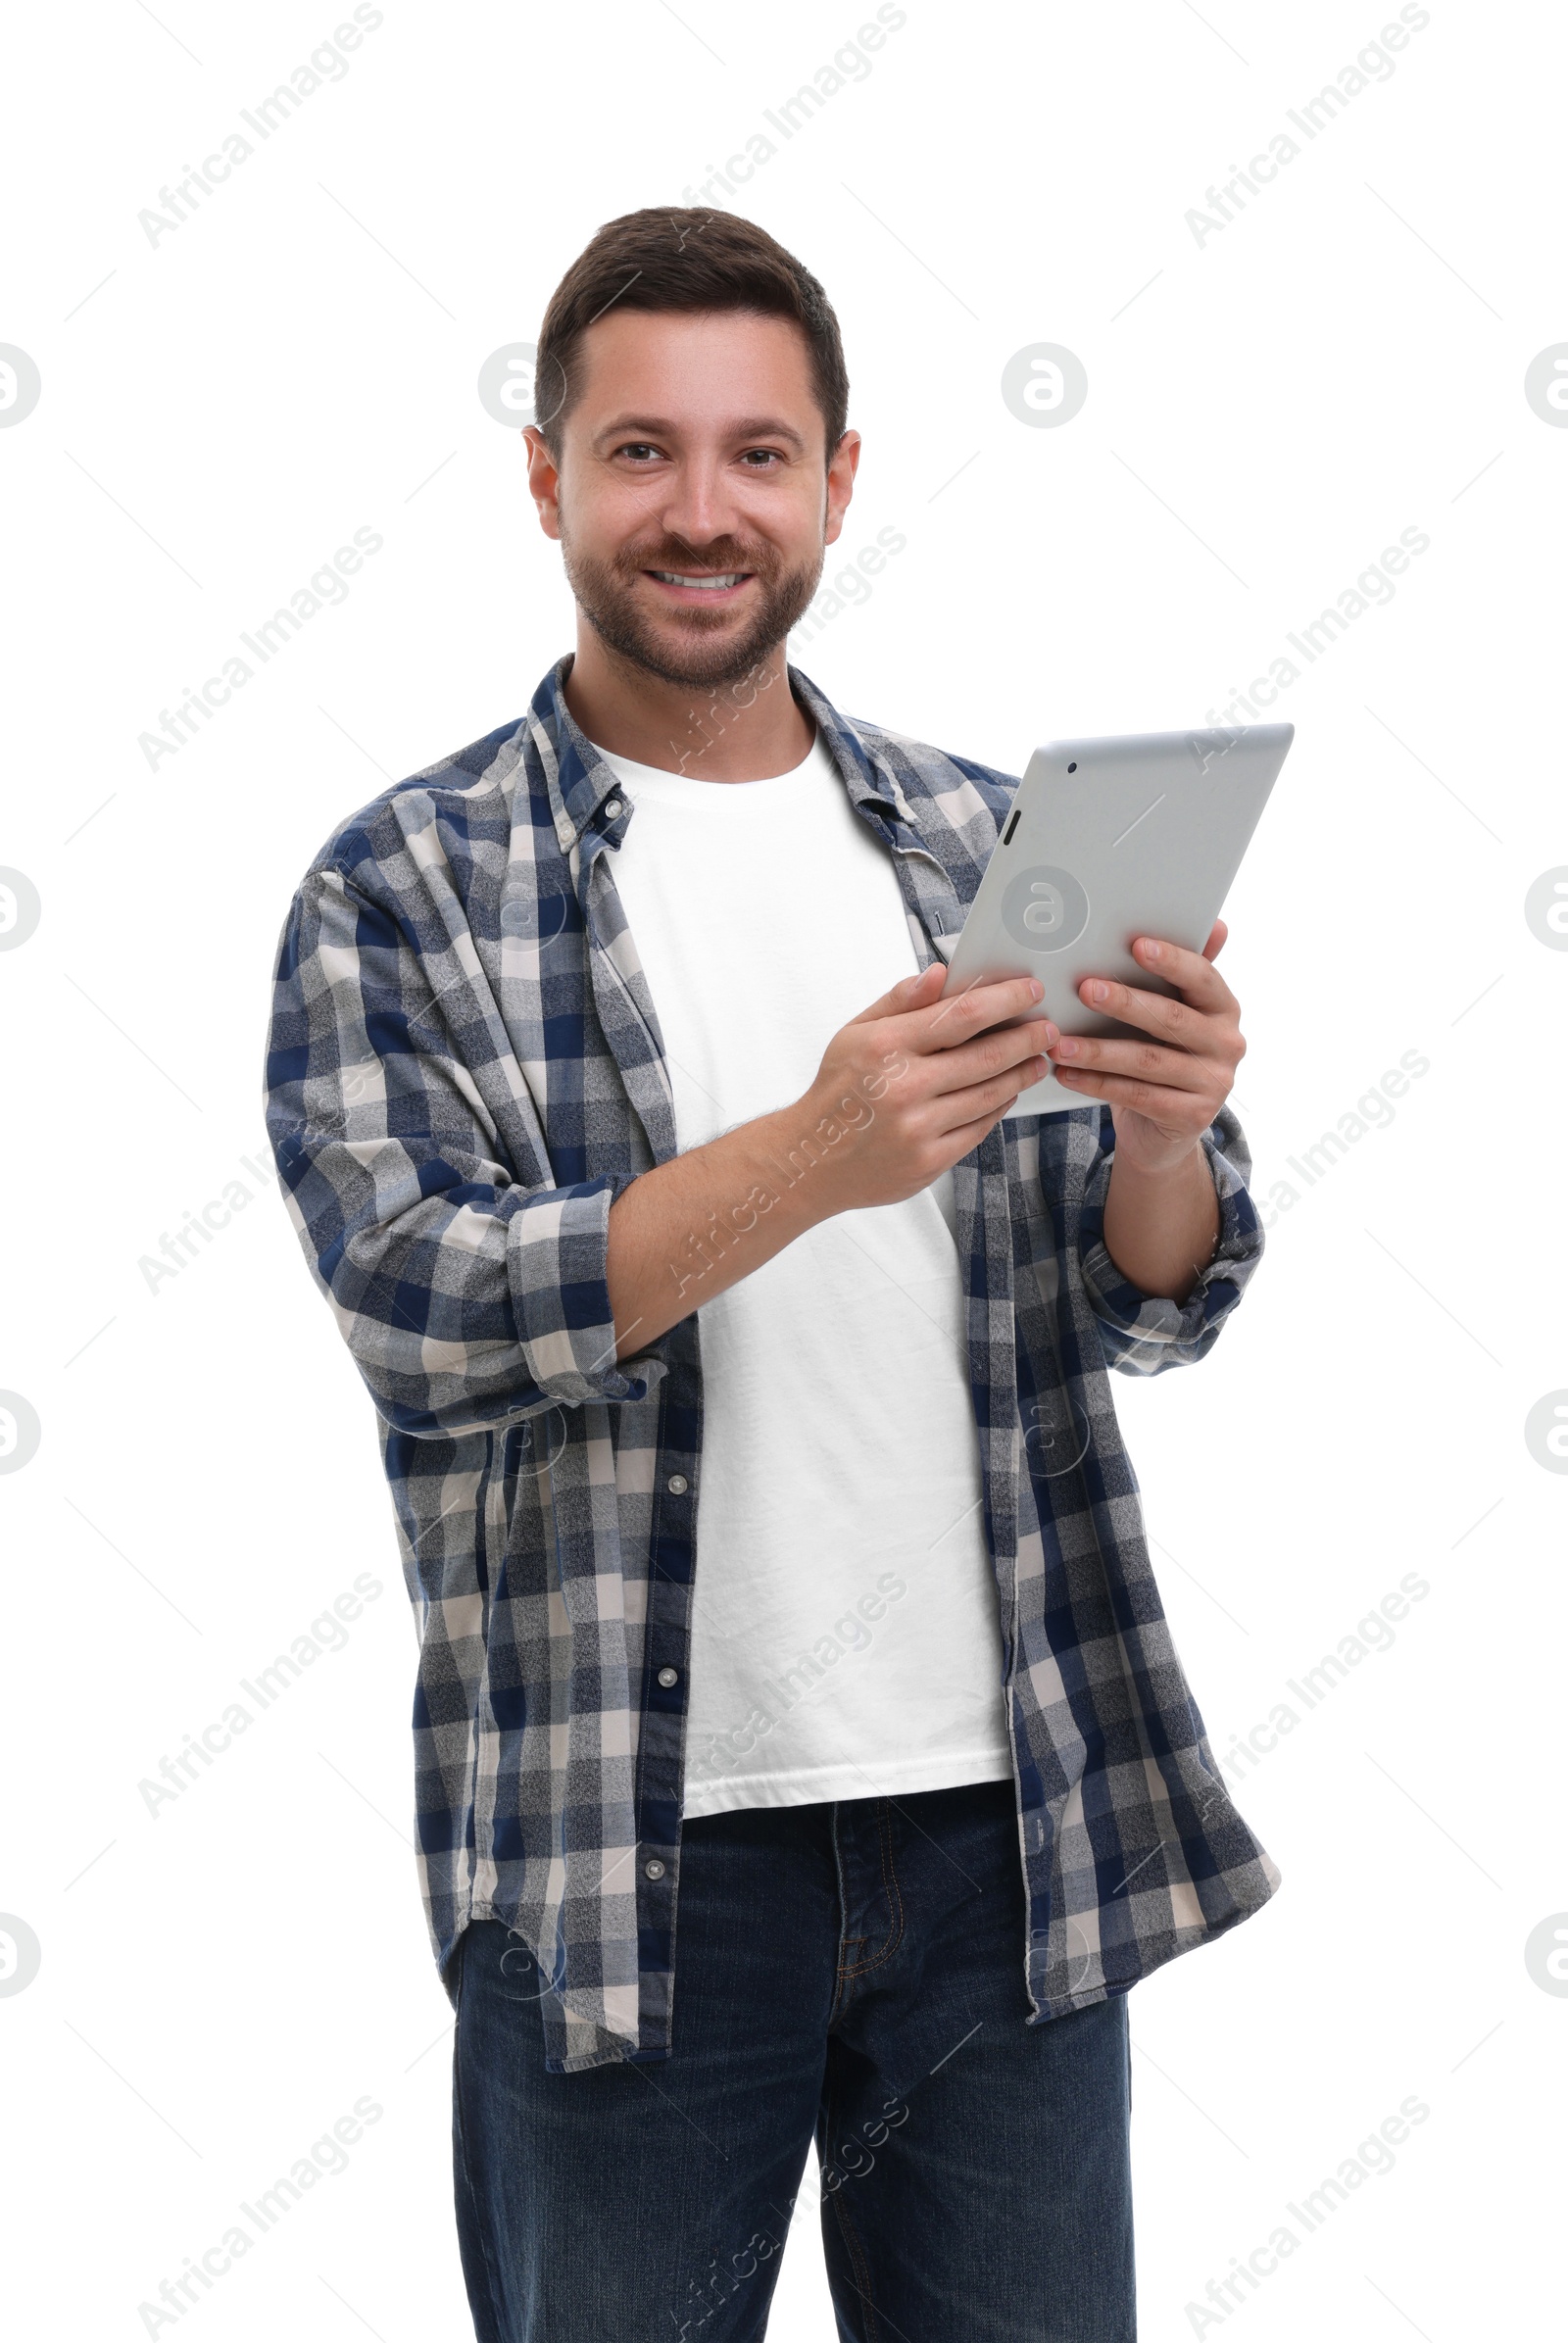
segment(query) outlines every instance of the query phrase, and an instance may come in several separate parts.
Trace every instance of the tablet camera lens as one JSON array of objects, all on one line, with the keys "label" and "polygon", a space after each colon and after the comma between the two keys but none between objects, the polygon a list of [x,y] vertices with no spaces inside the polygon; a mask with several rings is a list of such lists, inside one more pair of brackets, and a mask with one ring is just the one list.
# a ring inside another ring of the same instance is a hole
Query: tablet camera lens
[{"label": "tablet camera lens", "polygon": [[1077,766],[1076,759],[1068,763],[1067,768],[1068,773],[1076,772]]}]

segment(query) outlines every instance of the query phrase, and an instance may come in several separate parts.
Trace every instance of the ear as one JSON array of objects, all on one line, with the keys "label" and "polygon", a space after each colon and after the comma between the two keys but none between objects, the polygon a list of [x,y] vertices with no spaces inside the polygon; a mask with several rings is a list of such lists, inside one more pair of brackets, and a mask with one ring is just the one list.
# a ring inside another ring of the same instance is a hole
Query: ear
[{"label": "ear", "polygon": [[529,493],[535,503],[542,531],[550,538],[559,540],[561,533],[559,514],[559,470],[542,435],[535,425],[526,425],[522,434],[526,443]]},{"label": "ear", "polygon": [[842,436],[828,464],[827,473],[824,544],[834,543],[841,533],[844,516],[851,500],[861,447],[860,434],[848,429]]}]

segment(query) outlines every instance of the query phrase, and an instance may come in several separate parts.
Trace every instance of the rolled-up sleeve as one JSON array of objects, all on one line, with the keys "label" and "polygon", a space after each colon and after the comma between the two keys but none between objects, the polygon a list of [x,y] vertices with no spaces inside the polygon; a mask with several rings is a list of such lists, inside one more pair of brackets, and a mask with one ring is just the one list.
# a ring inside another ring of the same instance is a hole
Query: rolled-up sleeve
[{"label": "rolled-up sleeve", "polygon": [[1148,1294],[1128,1280],[1117,1267],[1103,1244],[1103,1213],[1114,1158],[1114,1130],[1109,1106],[1101,1105],[1100,1158],[1088,1178],[1079,1222],[1080,1269],[1107,1364],[1124,1372],[1149,1375],[1200,1359],[1210,1348],[1262,1256],[1263,1233],[1248,1187],[1252,1161],[1239,1119],[1231,1108],[1224,1106],[1200,1141],[1212,1176],[1218,1203],[1220,1226],[1214,1253],[1184,1302]]},{"label": "rolled-up sleeve", "polygon": [[379,1412],[395,1430],[420,1438],[456,1435],[523,1419],[550,1406],[642,1399],[667,1367],[662,1342],[619,1363],[607,1281],[609,1211],[634,1174],[612,1174],[571,1185],[517,1180],[504,1162],[473,1073],[470,1051],[500,1047],[478,1018],[469,1019],[465,1051],[424,968],[394,914],[331,866],[312,873],[296,896],[279,941],[265,1080],[268,1133],[285,1199],[308,1261]]}]

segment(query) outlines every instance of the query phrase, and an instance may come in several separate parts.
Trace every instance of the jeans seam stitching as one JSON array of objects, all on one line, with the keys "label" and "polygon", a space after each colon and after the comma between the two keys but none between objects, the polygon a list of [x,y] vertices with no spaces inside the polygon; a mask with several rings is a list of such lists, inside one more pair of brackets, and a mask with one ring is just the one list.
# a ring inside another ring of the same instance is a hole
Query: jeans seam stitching
[{"label": "jeans seam stitching", "polygon": [[[883,1883],[888,1892],[893,1924],[882,1949],[873,1959],[840,1971],[841,1976],[854,1977],[869,1973],[893,1957],[902,1941],[904,1919],[901,1893],[891,1859],[891,1828],[884,1818],[879,1826],[880,1855]],[[851,1940],[863,1943],[865,1938]]]},{"label": "jeans seam stitching", "polygon": [[[830,1835],[839,1900],[840,1928],[839,1933],[839,1950],[841,1955],[848,1942],[862,1943],[864,1938],[848,1939],[845,1933],[848,1918],[848,1899],[838,1833],[838,1802],[833,1802],[830,1813]],[[836,1963],[835,1990],[828,2015],[828,2027],[832,2026],[840,2012],[845,1980],[855,1972],[838,1959]]]},{"label": "jeans seam stitching", "polygon": [[837,2195],[834,2204],[835,2216],[853,2265],[860,2281],[860,2295],[865,2315],[865,2343],[876,2343],[881,2331],[881,2323],[871,2292],[870,2272],[863,2248],[851,2221],[842,2195]]},{"label": "jeans seam stitching", "polygon": [[473,2183],[467,2142],[467,2125],[465,2118],[461,2061],[461,2014],[466,1959],[472,1943],[471,1933],[461,1949],[458,1970],[458,2000],[454,2041],[455,2063],[455,2095],[460,2152],[463,2160],[463,2182],[468,2201],[468,2212],[478,2230],[492,2325],[498,2337],[506,2332],[496,2286],[496,2274],[490,2248],[488,2224],[479,2206]]}]

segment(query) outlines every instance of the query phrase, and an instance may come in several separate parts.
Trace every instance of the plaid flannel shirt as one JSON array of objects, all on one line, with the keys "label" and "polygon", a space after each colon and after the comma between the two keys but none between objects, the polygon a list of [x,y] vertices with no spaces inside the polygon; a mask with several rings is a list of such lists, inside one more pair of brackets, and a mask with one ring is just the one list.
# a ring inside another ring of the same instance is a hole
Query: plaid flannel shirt
[{"label": "plaid flannel shirt", "polygon": [[[443,1980],[468,1922],[499,1919],[528,1947],[555,2073],[669,2054],[680,1873],[684,1724],[704,1392],[695,1314],[618,1362],[606,1278],[608,1214],[629,1182],[677,1151],[659,1020],[617,895],[612,863],[634,810],[564,704],[568,656],[544,679],[526,715],[382,794],[334,831],[299,886],[280,937],[266,1079],[268,1130],[290,1217],[374,1404],[420,1652],[414,1711],[418,1862],[430,1938]],[[1162,1612],[1105,1369],[1154,1374],[1206,1353],[1262,1252],[1242,1127],[1226,1107],[1202,1137],[1222,1223],[1214,1256],[1181,1305],[1129,1285],[1102,1243],[1114,1136],[1107,1106],[1004,1121],[954,1168],[969,1372],[1001,1628],[1028,1923],[1019,1950],[1034,2024],[1104,1998],[1252,1914],[1280,1880],[1222,1782]],[[951,952],[1017,784],[1003,774],[840,714],[791,668],[859,818],[893,858],[919,965]]]}]

